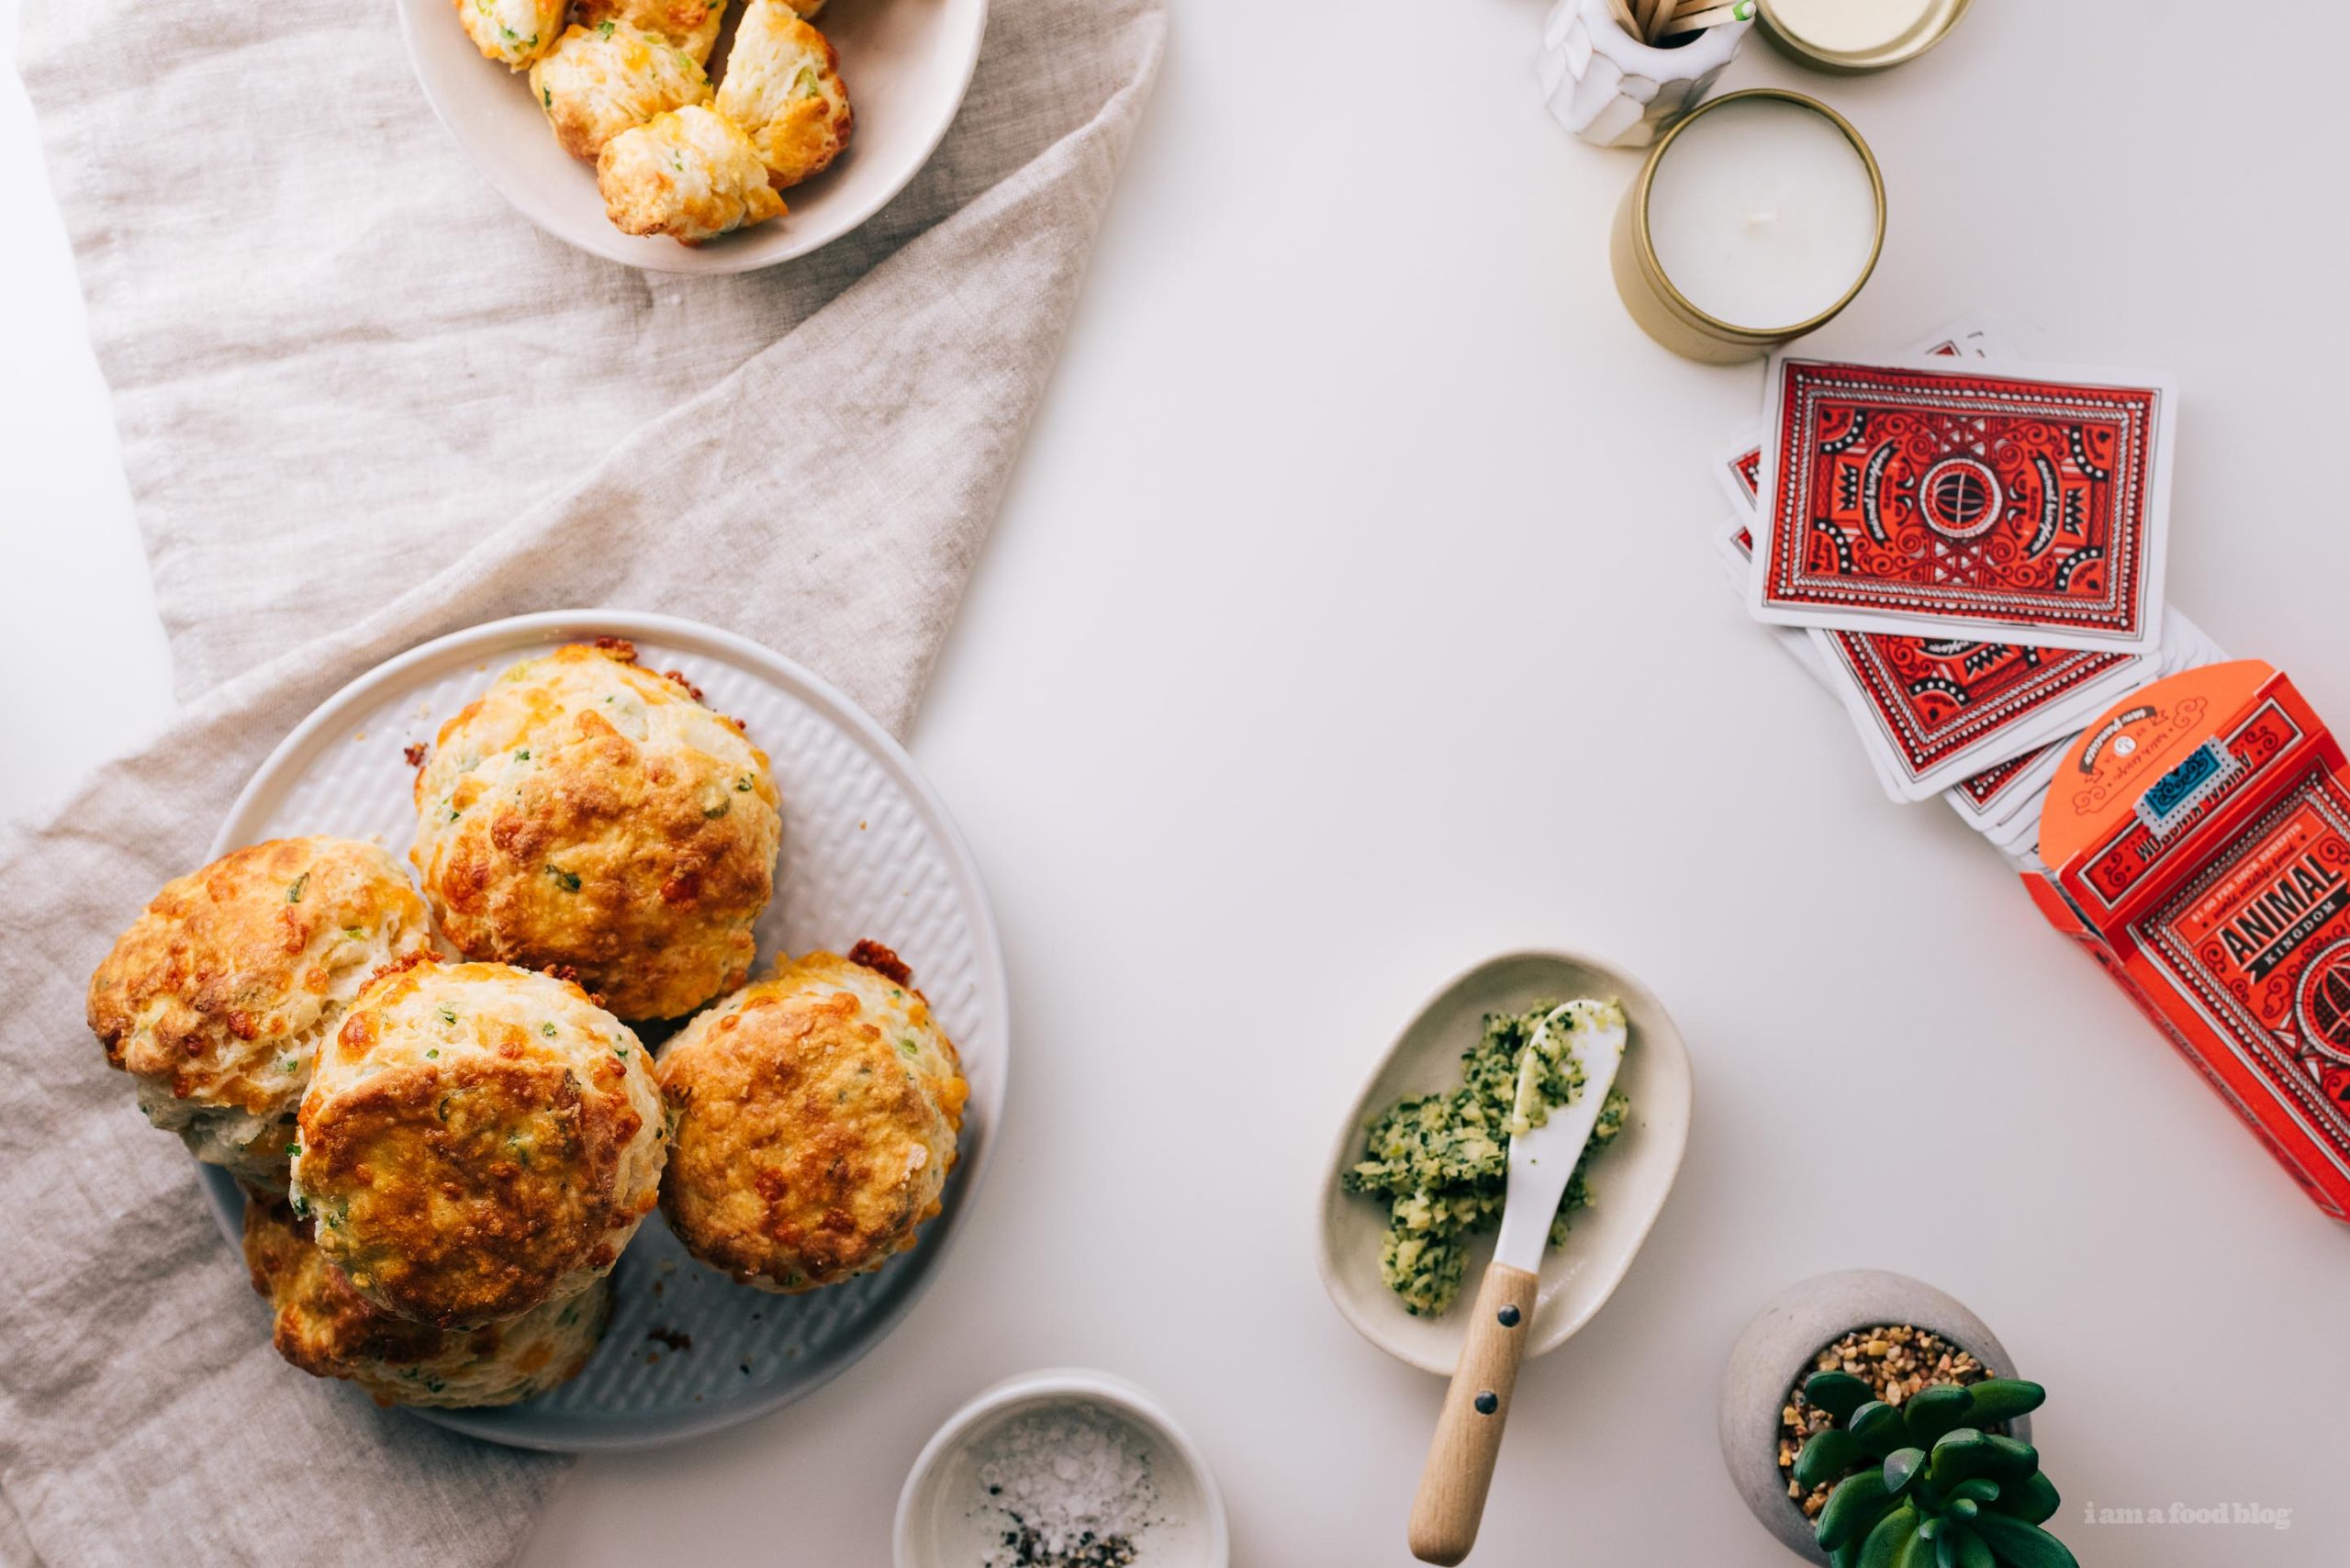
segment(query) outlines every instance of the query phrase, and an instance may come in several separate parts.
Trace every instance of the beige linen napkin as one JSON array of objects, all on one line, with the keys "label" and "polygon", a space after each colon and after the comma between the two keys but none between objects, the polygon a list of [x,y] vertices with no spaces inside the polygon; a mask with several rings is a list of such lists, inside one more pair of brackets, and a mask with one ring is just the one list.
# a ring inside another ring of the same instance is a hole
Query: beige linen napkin
[{"label": "beige linen napkin", "polygon": [[[538,231],[490,189],[432,114],[408,64],[390,1],[25,0],[24,73],[74,251],[183,698],[376,608],[608,454],[627,435],[704,392],[948,213],[1033,197],[998,243],[904,279],[899,306],[945,289],[1013,313],[1028,340],[1058,319],[1044,296],[1084,254],[1093,224],[1092,173],[1122,147],[1157,50],[1158,0],[996,0],[981,62],[956,128],[910,187],[858,231],[795,263],[723,279],[642,273],[583,254]],[[796,448],[838,442],[840,465],[861,465],[901,429],[872,430],[841,406],[835,368],[806,362],[775,387]],[[980,393],[969,377],[1018,376],[1024,367],[958,357],[923,381],[947,398]],[[824,490],[773,487],[767,502],[779,525],[845,500]],[[926,6],[933,0],[833,0],[836,6]]]},{"label": "beige linen napkin", "polygon": [[508,212],[464,165],[408,79],[388,7],[309,0],[234,8],[215,0],[31,0],[26,67],[82,274],[189,709],[156,744],[104,771],[43,822],[0,834],[0,1561],[42,1564],[490,1564],[511,1555],[562,1463],[460,1439],[282,1364],[236,1255],[217,1236],[176,1141],[147,1128],[81,1023],[86,975],[163,879],[198,864],[225,808],[271,745],[336,687],[419,640],[523,610],[597,604],[664,610],[722,624],[811,665],[897,729],[909,716],[1048,372],[1102,209],[1162,47],[1158,0],[998,0],[975,90],[932,170],[863,234],[795,265],[744,279],[655,279],[569,253]]}]

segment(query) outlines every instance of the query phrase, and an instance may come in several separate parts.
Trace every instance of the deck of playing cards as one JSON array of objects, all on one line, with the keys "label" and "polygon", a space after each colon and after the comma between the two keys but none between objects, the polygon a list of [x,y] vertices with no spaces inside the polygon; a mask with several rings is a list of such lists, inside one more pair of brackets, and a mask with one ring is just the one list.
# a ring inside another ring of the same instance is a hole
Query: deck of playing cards
[{"label": "deck of playing cards", "polygon": [[2187,672],[2135,694],[2064,749],[2036,832],[2045,868],[2024,875],[2035,902],[2057,930],[2081,943],[2246,1121],[2315,1202],[2335,1219],[2350,1220],[2350,771],[2341,745],[2281,673],[2249,659]]},{"label": "deck of playing cards", "polygon": [[2176,394],[2163,376],[2031,368],[2009,359],[1992,330],[1965,322],[1934,334],[1918,353],[1876,362],[1783,355],[1771,364],[1764,424],[1734,439],[1711,466],[1734,506],[1713,543],[1751,613],[1844,708],[1887,794],[1906,802],[1937,795],[2012,861],[2049,921],[2086,947],[2200,1070],[2329,1215],[2350,1221],[2350,773],[2341,746],[2283,677],[2257,661],[2234,662],[2163,598]]},{"label": "deck of playing cards", "polygon": [[2053,748],[2122,694],[2222,655],[2161,599],[2176,394],[2162,376],[2035,371],[2013,362],[1992,328],[1964,321],[1933,334],[1917,352],[1875,363],[1781,355],[1771,366],[1765,422],[1733,442],[1713,468],[1736,508],[1715,541],[1751,609],[1844,706],[1885,789],[1897,801],[1945,796],[1965,821],[2027,863]]}]

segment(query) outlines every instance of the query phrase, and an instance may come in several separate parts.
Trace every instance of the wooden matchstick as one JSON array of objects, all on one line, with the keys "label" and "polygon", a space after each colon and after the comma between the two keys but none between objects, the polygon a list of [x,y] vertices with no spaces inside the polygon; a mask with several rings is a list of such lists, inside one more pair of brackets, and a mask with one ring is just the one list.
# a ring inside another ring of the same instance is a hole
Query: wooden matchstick
[{"label": "wooden matchstick", "polygon": [[1681,0],[1680,7],[1661,28],[1660,36],[1705,29],[1718,25],[1751,19],[1755,13],[1755,0],[1737,0],[1731,4],[1723,4],[1717,0]]}]

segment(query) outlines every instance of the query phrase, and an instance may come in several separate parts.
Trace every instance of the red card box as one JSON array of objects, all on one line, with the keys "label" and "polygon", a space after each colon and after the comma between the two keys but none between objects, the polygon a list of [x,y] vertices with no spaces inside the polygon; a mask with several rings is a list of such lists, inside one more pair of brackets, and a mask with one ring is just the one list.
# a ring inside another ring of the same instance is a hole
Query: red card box
[{"label": "red card box", "polygon": [[2283,674],[2255,660],[2193,669],[2130,696],[2073,744],[2042,807],[2039,852],[2047,870],[2026,873],[2025,885],[2050,923],[2082,945],[2243,1118],[2320,1206],[2337,1220],[2350,1221],[2350,774],[2342,746]]}]

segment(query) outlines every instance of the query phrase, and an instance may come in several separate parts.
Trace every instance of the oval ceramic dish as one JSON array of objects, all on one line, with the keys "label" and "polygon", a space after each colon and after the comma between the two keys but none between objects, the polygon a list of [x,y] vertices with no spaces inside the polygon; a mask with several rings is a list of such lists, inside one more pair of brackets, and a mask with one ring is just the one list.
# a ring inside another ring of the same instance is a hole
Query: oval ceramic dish
[{"label": "oval ceramic dish", "polygon": [[[611,1326],[580,1376],[543,1397],[506,1408],[416,1412],[439,1424],[505,1444],[566,1450],[630,1449],[684,1439],[788,1405],[846,1368],[890,1329],[921,1294],[958,1229],[985,1170],[1006,1087],[1009,991],[994,920],[975,864],[945,810],[898,744],[844,696],[789,660],[733,634],[672,617],[596,610],[530,615],[476,627],[415,648],[360,678],[324,703],[276,748],[237,800],[212,846],[213,855],[274,836],[323,833],[380,842],[403,858],[414,834],[413,770],[403,756],[513,663],[567,643],[611,634],[634,640],[648,668],[680,668],[769,754],[783,800],[784,844],[773,901],[756,926],[759,974],[780,954],[879,939],[903,957],[960,1053],[971,1092],[942,1214],[924,1227],[919,1245],[870,1276],[788,1298],[738,1285],[688,1256],[655,1214],[620,1260]],[[241,1232],[242,1196],[225,1171],[204,1165],[209,1198],[233,1246]],[[268,1332],[257,1304],[253,1331]]]},{"label": "oval ceramic dish", "polygon": [[1478,1039],[1483,1014],[1584,997],[1621,1000],[1629,1024],[1629,1042],[1617,1084],[1631,1102],[1624,1133],[1589,1168],[1593,1206],[1574,1213],[1568,1243],[1546,1251],[1528,1355],[1539,1355],[1561,1344],[1592,1318],[1619,1283],[1662,1207],[1684,1156],[1691,1111],[1692,1080],[1686,1047],[1663,1005],[1639,981],[1595,960],[1562,952],[1529,951],[1506,954],[1467,970],[1438,991],[1406,1025],[1348,1111],[1325,1177],[1320,1232],[1320,1269],[1326,1291],[1342,1315],[1371,1343],[1416,1367],[1449,1377],[1464,1343],[1466,1306],[1492,1254],[1491,1234],[1471,1242],[1462,1300],[1440,1317],[1413,1316],[1380,1278],[1380,1248],[1388,1215],[1382,1202],[1343,1191],[1339,1178],[1361,1156],[1366,1125],[1398,1099],[1457,1088],[1460,1057]]},{"label": "oval ceramic dish", "polygon": [[[733,274],[769,266],[810,252],[859,226],[904,188],[933,154],[960,106],[977,61],[986,20],[988,0],[831,0],[815,23],[837,49],[856,121],[850,144],[831,169],[783,193],[788,214],[693,249],[662,237],[631,237],[610,223],[591,164],[568,155],[557,143],[522,74],[482,56],[466,36],[447,0],[397,0],[401,28],[411,62],[430,104],[487,182],[525,217],[555,238],[606,259],[650,271]],[[719,78],[733,30],[732,17],[710,61],[712,78]]]}]

